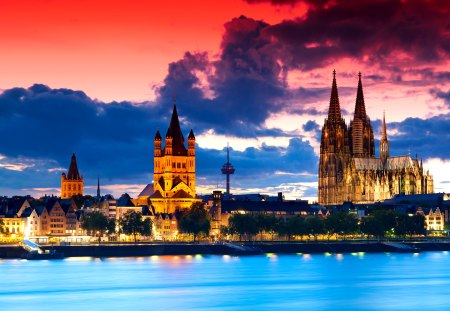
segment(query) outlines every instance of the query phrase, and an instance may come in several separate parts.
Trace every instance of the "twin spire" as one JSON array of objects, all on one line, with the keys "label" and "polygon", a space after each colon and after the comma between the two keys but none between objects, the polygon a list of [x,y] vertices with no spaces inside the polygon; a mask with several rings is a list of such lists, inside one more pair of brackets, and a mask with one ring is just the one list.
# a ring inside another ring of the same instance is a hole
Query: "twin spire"
[{"label": "twin spire", "polygon": [[357,95],[356,99],[354,117],[356,118],[360,118],[364,120],[366,119],[366,112],[364,98],[362,85],[361,78],[361,72],[359,72],[358,75],[359,79],[358,84]]},{"label": "twin spire", "polygon": [[337,122],[341,120],[342,119],[340,107],[339,99],[336,80],[336,72],[337,71],[333,70],[333,78],[332,89],[330,98],[330,102],[328,116],[328,120],[335,122]]},{"label": "twin spire", "polygon": [[[332,88],[331,92],[329,110],[328,115],[328,119],[332,121],[339,121],[342,119],[339,100],[336,78],[336,72],[337,71],[333,70],[333,77]],[[354,114],[355,118],[366,119],[366,112],[362,85],[361,76],[361,71],[358,74],[359,79],[358,84],[357,94]]]}]

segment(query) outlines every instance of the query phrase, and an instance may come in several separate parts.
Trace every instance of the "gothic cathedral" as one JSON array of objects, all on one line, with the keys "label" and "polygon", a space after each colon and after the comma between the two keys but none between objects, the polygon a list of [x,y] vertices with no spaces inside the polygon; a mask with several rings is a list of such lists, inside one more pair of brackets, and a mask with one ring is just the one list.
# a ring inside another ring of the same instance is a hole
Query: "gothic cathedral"
[{"label": "gothic cathedral", "polygon": [[173,213],[178,210],[182,210],[190,207],[193,203],[202,200],[196,199],[196,171],[195,148],[195,137],[191,128],[188,138],[187,150],[185,144],[185,140],[180,127],[176,104],[174,103],[173,111],[169,127],[165,136],[165,140],[164,149],[162,146],[162,138],[159,131],[157,131],[154,140],[154,192],[150,199],[151,204],[155,210],[155,213]]},{"label": "gothic cathedral", "polygon": [[75,154],[73,154],[71,160],[70,166],[67,175],[64,173],[62,173],[61,180],[61,198],[63,199],[70,198],[75,195],[84,195],[84,184],[83,177],[79,173]]},{"label": "gothic cathedral", "polygon": [[384,114],[382,125],[382,136],[380,142],[380,158],[375,157],[375,148],[373,130],[369,118],[366,113],[362,84],[360,73],[358,84],[354,116],[348,128],[341,114],[335,71],[333,71],[333,79],[328,116],[325,120],[321,138],[319,168],[318,195],[319,204],[328,205],[337,205],[347,201],[355,203],[370,203],[387,199],[396,194],[414,194],[433,193],[433,180],[429,172],[424,172],[422,161],[417,158],[413,159],[410,155],[389,157],[389,145]]}]

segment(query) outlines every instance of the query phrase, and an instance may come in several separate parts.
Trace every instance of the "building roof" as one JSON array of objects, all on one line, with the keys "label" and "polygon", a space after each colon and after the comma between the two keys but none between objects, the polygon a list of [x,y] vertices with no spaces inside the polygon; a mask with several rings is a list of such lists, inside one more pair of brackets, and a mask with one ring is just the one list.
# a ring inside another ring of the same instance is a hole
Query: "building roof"
[{"label": "building roof", "polygon": [[162,139],[160,134],[159,130],[157,130],[154,140],[161,140]]},{"label": "building roof", "polygon": [[195,140],[195,136],[193,130],[191,129],[188,136],[188,140]]},{"label": "building roof", "polygon": [[284,213],[292,214],[304,211],[305,212],[310,213],[312,210],[310,206],[307,201],[301,201],[303,200],[295,201],[241,201],[224,200],[222,203],[222,213],[229,213],[241,210],[251,212],[286,212]]},{"label": "building roof", "polygon": [[176,192],[172,197],[173,198],[193,198],[193,196],[192,196],[183,190],[180,190]]},{"label": "building roof", "polygon": [[176,105],[175,103],[174,106],[170,124],[166,134],[166,138],[168,137],[172,138],[172,155],[183,155],[183,156],[187,155],[187,151],[184,145],[184,137],[181,131]]},{"label": "building roof", "polygon": [[67,176],[67,179],[72,180],[77,180],[81,179],[78,169],[77,164],[75,153],[73,153],[71,160],[71,161]]},{"label": "building roof", "polygon": [[153,195],[154,191],[154,189],[153,184],[147,184],[145,187],[138,196],[139,197],[148,196],[146,197]]},{"label": "building roof", "polygon": [[380,158],[353,158],[353,162],[354,162],[356,170],[396,170],[410,168],[419,167],[419,163],[417,159],[413,159],[409,156],[397,156],[395,157],[391,157],[387,158],[386,164],[384,167]]},{"label": "building roof", "polygon": [[158,190],[154,192],[151,196],[151,198],[163,198],[163,197],[160,191]]},{"label": "building roof", "polygon": [[133,207],[135,206],[132,201],[130,196],[126,193],[125,192],[117,201],[117,207]]}]

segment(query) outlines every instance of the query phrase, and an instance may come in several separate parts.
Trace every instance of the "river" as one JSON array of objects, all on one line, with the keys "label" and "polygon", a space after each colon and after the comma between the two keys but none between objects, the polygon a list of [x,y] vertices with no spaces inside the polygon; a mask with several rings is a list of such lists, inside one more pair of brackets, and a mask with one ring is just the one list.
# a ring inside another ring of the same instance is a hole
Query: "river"
[{"label": "river", "polygon": [[419,254],[372,254],[356,253],[352,254],[288,255],[267,255],[237,257],[227,256],[162,256],[123,258],[72,258],[50,261],[0,260],[0,310],[110,310],[268,310],[272,309],[287,310],[450,310],[450,254],[446,252],[424,252]]}]

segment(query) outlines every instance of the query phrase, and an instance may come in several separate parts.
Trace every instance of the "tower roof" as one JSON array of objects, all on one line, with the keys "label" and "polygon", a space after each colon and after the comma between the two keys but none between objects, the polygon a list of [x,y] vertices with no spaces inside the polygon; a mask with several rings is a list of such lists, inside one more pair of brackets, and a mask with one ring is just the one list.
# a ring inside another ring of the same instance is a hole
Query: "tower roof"
[{"label": "tower roof", "polygon": [[161,140],[161,136],[159,130],[157,130],[154,140]]},{"label": "tower roof", "polygon": [[338,121],[342,119],[340,108],[338,93],[336,79],[336,72],[337,71],[333,70],[333,79],[332,88],[331,92],[329,109],[328,116],[328,120],[333,121]]},{"label": "tower roof", "polygon": [[188,136],[188,140],[193,139],[195,140],[195,136],[193,130],[191,129]]},{"label": "tower roof", "polygon": [[354,118],[366,119],[366,112],[364,98],[362,85],[361,78],[361,73],[360,71],[358,75],[359,77],[358,86],[355,107]]},{"label": "tower roof", "polygon": [[382,135],[381,140],[387,140],[387,133],[386,126],[385,117],[385,113],[383,112],[382,128]]},{"label": "tower roof", "polygon": [[173,139],[172,142],[172,154],[175,155],[182,155],[186,153],[186,150],[184,144],[184,137],[181,131],[176,105],[174,102],[174,106],[170,124],[168,129],[167,132],[166,137],[170,137]]},{"label": "tower roof", "polygon": [[78,170],[75,153],[73,153],[67,177],[67,179],[74,180],[82,179],[81,178]]}]

